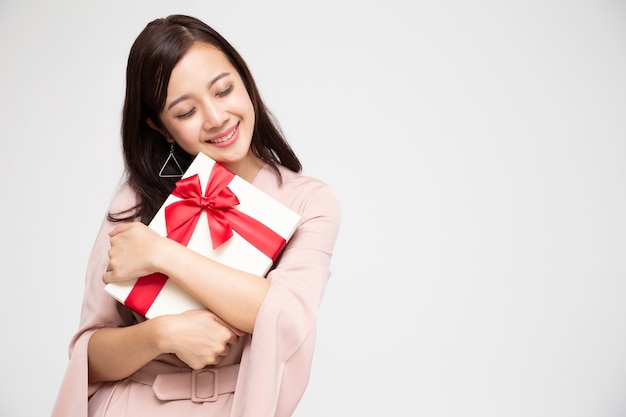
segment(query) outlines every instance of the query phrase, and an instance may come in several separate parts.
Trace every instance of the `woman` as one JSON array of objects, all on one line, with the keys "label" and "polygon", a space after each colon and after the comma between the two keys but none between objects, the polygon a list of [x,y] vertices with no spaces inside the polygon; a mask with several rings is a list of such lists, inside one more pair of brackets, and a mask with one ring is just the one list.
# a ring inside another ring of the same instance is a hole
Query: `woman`
[{"label": "woman", "polygon": [[[330,186],[300,174],[301,166],[262,101],[254,81],[243,59],[227,41],[204,23],[192,17],[175,15],[149,23],[134,42],[128,59],[126,92],[122,124],[122,140],[127,179],[116,194],[98,235],[90,257],[79,329],[70,344],[70,360],[52,415],[53,417],[110,416],[288,416],[293,413],[307,385],[315,339],[316,313],[330,273],[329,265],[339,226],[339,206]],[[174,168],[180,175],[200,151],[300,214],[301,222],[266,278],[227,267],[198,254],[171,239],[162,237],[146,226],[172,190],[178,178],[163,174]],[[166,274],[207,308],[147,320],[116,301],[103,290],[105,283],[130,280],[156,272]]]}]

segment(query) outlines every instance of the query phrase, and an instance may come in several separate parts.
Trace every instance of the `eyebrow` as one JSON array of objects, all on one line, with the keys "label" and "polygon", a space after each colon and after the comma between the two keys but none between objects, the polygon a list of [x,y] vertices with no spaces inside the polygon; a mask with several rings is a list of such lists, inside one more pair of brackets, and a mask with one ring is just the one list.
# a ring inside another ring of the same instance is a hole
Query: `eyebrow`
[{"label": "eyebrow", "polygon": [[[170,103],[167,107],[168,111],[177,104],[191,97],[187,94],[186,94],[177,98]],[[228,72],[223,72],[218,75],[213,79],[211,81],[208,86],[208,88],[210,88],[219,80],[231,74]]]}]

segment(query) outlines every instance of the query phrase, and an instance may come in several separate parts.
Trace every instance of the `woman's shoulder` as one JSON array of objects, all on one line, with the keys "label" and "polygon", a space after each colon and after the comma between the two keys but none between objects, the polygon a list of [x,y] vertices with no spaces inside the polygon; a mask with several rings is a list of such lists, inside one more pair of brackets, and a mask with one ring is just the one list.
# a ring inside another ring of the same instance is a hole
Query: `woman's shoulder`
[{"label": "woman's shoulder", "polygon": [[266,166],[255,181],[255,185],[276,199],[297,212],[302,213],[306,210],[333,212],[337,210],[337,216],[339,209],[339,202],[332,186],[328,183],[318,178],[292,171],[285,167],[279,165],[280,179],[276,174],[269,166]]},{"label": "woman's shoulder", "polygon": [[281,174],[282,180],[283,185],[287,187],[300,188],[304,187],[308,189],[325,188],[330,187],[330,185],[318,178],[301,173],[295,172],[283,166],[279,166],[278,169]]}]

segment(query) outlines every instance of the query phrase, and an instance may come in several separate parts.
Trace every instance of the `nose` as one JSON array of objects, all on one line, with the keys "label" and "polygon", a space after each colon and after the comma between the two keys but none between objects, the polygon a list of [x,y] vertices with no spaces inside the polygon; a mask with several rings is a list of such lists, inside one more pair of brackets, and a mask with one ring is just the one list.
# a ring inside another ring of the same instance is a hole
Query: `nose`
[{"label": "nose", "polygon": [[227,112],[215,103],[205,105],[204,115],[204,119],[203,128],[208,131],[217,127],[218,128],[224,125],[228,118]]}]

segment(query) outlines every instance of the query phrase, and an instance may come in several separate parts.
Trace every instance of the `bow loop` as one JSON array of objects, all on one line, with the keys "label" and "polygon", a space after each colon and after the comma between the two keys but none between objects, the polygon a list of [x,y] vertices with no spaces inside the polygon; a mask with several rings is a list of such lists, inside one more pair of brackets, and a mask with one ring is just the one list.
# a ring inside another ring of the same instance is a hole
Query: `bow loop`
[{"label": "bow loop", "polygon": [[227,186],[235,175],[218,164],[214,164],[205,193],[202,195],[200,179],[197,174],[184,178],[177,182],[172,194],[182,199],[167,206],[165,210],[167,236],[187,246],[203,210],[206,212],[213,248],[216,249],[233,236],[232,227],[224,211],[231,210],[233,206],[238,205],[239,201],[235,194]]}]

